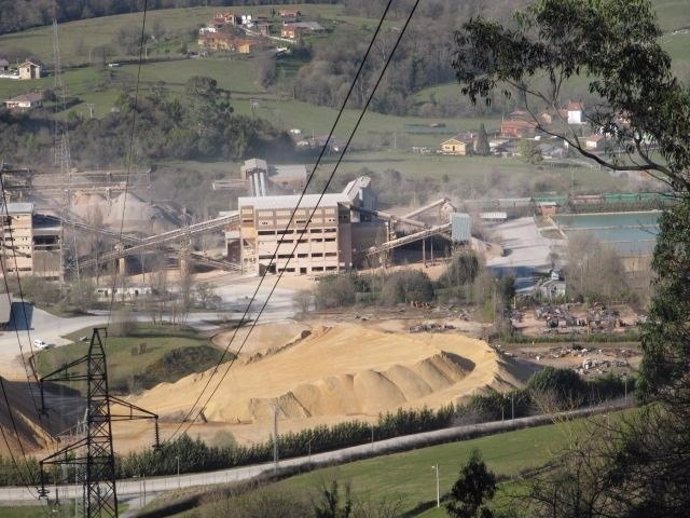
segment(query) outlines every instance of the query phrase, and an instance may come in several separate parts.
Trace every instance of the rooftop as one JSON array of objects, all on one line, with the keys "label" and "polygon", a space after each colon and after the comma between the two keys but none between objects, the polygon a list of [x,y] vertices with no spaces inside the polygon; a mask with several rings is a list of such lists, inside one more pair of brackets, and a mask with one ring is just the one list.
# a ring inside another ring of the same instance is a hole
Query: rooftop
[{"label": "rooftop", "polygon": [[39,92],[32,92],[28,93],[19,95],[7,100],[7,101],[12,102],[29,102],[33,103],[38,102],[43,100],[43,93]]},{"label": "rooftop", "polygon": [[0,203],[0,214],[28,214],[33,213],[34,209],[34,204],[27,202],[11,202],[7,204],[6,208]]},{"label": "rooftop", "polygon": [[[350,204],[349,198],[343,193],[324,194],[322,200],[320,194],[308,194],[303,196],[300,203],[300,195],[273,196],[257,197],[239,197],[237,206],[242,207],[252,206],[256,209],[285,209],[306,208],[325,207],[331,207],[338,204]],[[299,207],[296,206],[299,201]]]},{"label": "rooftop", "polygon": [[265,160],[253,158],[245,161],[243,166],[241,168],[242,172],[244,173],[256,170],[268,171],[268,166]]}]

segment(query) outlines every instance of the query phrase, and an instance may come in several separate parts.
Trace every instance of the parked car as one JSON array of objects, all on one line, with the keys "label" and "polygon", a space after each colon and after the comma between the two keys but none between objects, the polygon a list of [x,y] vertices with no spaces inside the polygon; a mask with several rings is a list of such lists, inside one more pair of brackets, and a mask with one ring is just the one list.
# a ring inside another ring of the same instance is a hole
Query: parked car
[{"label": "parked car", "polygon": [[44,341],[40,339],[34,339],[33,342],[34,348],[35,346],[38,350],[42,350],[47,348],[48,346],[48,344]]}]

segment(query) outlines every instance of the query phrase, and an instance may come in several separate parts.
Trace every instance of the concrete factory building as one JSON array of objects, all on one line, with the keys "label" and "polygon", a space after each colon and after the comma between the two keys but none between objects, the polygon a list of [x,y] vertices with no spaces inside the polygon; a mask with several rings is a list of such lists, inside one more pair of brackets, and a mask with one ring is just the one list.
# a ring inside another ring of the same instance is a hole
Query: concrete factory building
[{"label": "concrete factory building", "polygon": [[15,272],[21,277],[30,275],[37,276],[50,280],[61,280],[63,276],[61,241],[61,226],[58,219],[47,215],[35,214],[33,203],[8,203],[6,207],[0,205],[0,220],[2,224],[2,232],[0,244],[0,259],[3,263],[3,272]]},{"label": "concrete factory building", "polygon": [[[253,197],[240,197],[238,201],[240,216],[240,258],[243,271],[261,273],[267,269],[272,273],[281,272],[303,274],[343,271],[352,268],[352,250],[350,197],[343,193],[325,194],[319,203],[320,195],[315,194],[305,195],[300,202],[299,195]],[[291,223],[290,218],[294,210],[294,216]]]}]

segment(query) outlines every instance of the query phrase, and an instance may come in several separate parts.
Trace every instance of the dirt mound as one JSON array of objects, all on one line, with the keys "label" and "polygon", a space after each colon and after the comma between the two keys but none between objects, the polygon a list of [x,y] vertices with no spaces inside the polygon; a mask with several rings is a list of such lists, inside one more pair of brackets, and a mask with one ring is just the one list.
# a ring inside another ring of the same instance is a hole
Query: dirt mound
[{"label": "dirt mound", "polygon": [[[0,397],[0,427],[5,440],[0,440],[0,454],[6,456],[9,448],[16,456],[21,455],[21,447],[27,453],[43,448],[49,444],[49,436],[41,425],[53,425],[53,429],[64,425],[64,423],[49,422],[47,417],[43,418],[44,423],[40,421],[26,382],[7,381],[3,377],[3,384],[7,398]],[[40,397],[36,392],[36,404],[40,406]],[[10,414],[7,402],[13,413]]]},{"label": "dirt mound", "polygon": [[283,323],[277,324],[256,325],[247,339],[247,334],[252,326],[248,325],[238,330],[233,340],[235,329],[220,332],[212,338],[212,342],[219,347],[225,348],[232,339],[233,342],[230,347],[231,352],[235,352],[242,343],[246,340],[241,352],[244,357],[251,357],[261,352],[260,356],[279,350],[302,337],[302,333],[306,331],[311,331],[307,326],[295,323]]},{"label": "dirt mound", "polygon": [[[276,406],[282,419],[295,420],[318,417],[345,416],[373,416],[400,408],[439,407],[458,400],[488,386],[504,389],[519,383],[518,373],[508,369],[504,362],[485,342],[455,334],[416,334],[383,332],[355,326],[341,326],[333,328],[318,328],[289,347],[281,348],[245,364],[236,364],[222,383],[216,395],[203,412],[209,421],[232,423],[264,422],[270,420]],[[207,374],[186,377],[173,385],[160,385],[136,398],[135,403],[151,409],[164,416],[172,416],[188,410],[206,381]]]}]

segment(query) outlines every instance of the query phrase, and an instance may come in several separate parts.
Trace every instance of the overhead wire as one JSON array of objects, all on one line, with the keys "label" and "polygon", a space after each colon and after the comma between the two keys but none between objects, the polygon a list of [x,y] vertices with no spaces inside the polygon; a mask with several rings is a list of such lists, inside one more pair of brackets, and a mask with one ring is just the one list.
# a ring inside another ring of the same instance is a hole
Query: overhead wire
[{"label": "overhead wire", "polygon": [[[4,378],[0,375],[0,391],[6,406],[10,423],[15,435],[24,464],[26,468],[26,476],[17,461],[13,451],[14,449],[10,444],[5,432],[4,427],[0,424],[0,431],[8,453],[15,470],[30,494],[40,501],[40,494],[33,495],[33,490],[30,484],[37,481],[31,481],[31,469],[29,465],[25,448],[20,434],[17,425],[13,410],[5,387]],[[0,257],[0,266],[2,269],[3,279],[7,292],[8,301],[11,309],[11,298],[9,289],[4,261],[4,257]],[[2,174],[0,171],[0,184],[3,200],[3,204],[6,210],[4,185],[2,182]],[[20,353],[26,369],[26,363],[24,362],[20,339],[17,333],[17,337],[20,348]],[[34,405],[37,410],[37,414],[40,420],[40,413],[34,400]],[[30,384],[29,374],[27,369],[27,380]]]},{"label": "overhead wire", "polygon": [[[10,248],[12,255],[12,259],[15,266],[15,270],[17,285],[17,289],[19,296],[22,301],[22,312],[26,326],[26,331],[29,342],[29,351],[30,355],[34,355],[33,345],[28,316],[25,305],[23,303],[25,299],[20,276],[17,267],[17,258],[16,243],[14,237],[14,233],[11,224],[8,224],[7,229],[11,243],[11,247],[4,246],[5,249]],[[6,197],[6,191],[4,181],[4,177],[0,170],[0,189],[1,197],[0,201],[2,204],[4,215],[9,222],[10,218],[8,205]],[[15,329],[20,350],[22,360],[27,371],[31,370],[34,378],[38,383],[38,376],[32,364],[31,369],[27,368],[23,352],[23,348],[19,336],[18,330]],[[4,283],[9,295],[10,291],[5,271],[4,263],[3,270]]]},{"label": "overhead wire", "polygon": [[[146,36],[145,32],[148,7],[148,0],[144,0],[143,12],[141,28],[138,61],[138,67],[134,95],[134,100],[132,112],[132,120],[130,132],[130,138],[126,158],[126,170],[122,200],[122,214],[120,222],[119,235],[119,242],[115,246],[124,246],[124,240],[123,238],[127,199],[129,191],[129,182],[134,154],[134,145],[138,106],[142,67],[144,55],[144,41]],[[114,306],[116,285],[118,276],[116,272],[113,276],[106,329],[109,329],[112,319],[112,311]],[[98,263],[95,268],[99,268]]]},{"label": "overhead wire", "polygon": [[[5,188],[5,181],[0,170],[0,203],[2,203],[2,216],[7,222],[7,231],[12,245],[8,248],[12,249],[12,260],[14,264],[14,271],[17,276],[17,287],[21,301],[21,306],[29,344],[29,356],[33,357],[34,353],[32,345],[29,317],[27,313],[17,263],[17,255],[11,219],[7,202],[7,196]],[[47,429],[43,421],[43,414],[37,403],[35,395],[31,389],[31,372],[36,383],[40,383],[34,365],[29,361],[27,365],[21,338],[16,323],[16,316],[14,316],[15,321],[14,332],[19,349],[19,353],[26,376],[27,388],[30,400],[42,429]],[[3,383],[3,396],[7,404],[7,411],[12,422],[27,470],[30,474],[30,470],[23,444],[15,425],[15,421]],[[2,270],[3,281],[11,313],[12,299],[3,255],[0,259],[0,266]],[[50,435],[54,449],[57,444]],[[3,247],[6,248],[3,235]]]},{"label": "overhead wire", "polygon": [[[363,71],[374,44],[394,0],[389,0],[380,18],[371,40],[357,70],[328,134],[327,139],[319,154],[310,174],[301,192],[297,203],[285,227],[288,230],[305,195],[327,150],[333,136],[356,85]],[[281,236],[269,261],[269,267],[264,270],[239,322],[234,331],[217,364],[192,406],[184,416],[181,422],[168,440],[172,440],[193,414],[204,393],[208,388],[218,369],[225,359],[240,329],[245,323],[250,312],[252,305],[256,299],[271,266],[274,262],[283,240]],[[241,350],[241,346],[230,361],[231,367]],[[253,329],[253,325],[249,332]]]},{"label": "overhead wire", "polygon": [[4,383],[4,378],[0,375],[0,390],[2,393],[3,399],[8,410],[8,414],[10,418],[11,425],[17,440],[21,453],[23,457],[27,472],[26,477],[22,472],[16,459],[13,452],[13,449],[8,440],[3,426],[0,426],[0,431],[13,465],[14,465],[15,469],[22,480],[22,483],[27,489],[30,494],[40,501],[40,497],[38,494],[34,495],[33,494],[34,489],[30,486],[30,473],[31,473],[26,454],[26,452],[20,437],[17,426]]},{"label": "overhead wire", "polygon": [[[311,221],[334,177],[361,123],[403,37],[421,0],[416,0],[380,73],[340,155],[326,183],[320,193],[319,198],[306,221]],[[342,106],[312,172],[286,227],[288,229],[305,194],[309,183],[314,175],[329,143],[340,117],[343,112],[356,83],[392,3],[389,1],[367,50],[346,98]],[[244,321],[267,273],[268,267],[264,272],[258,285],[242,317],[221,357],[191,409],[168,440],[172,440],[183,427],[186,433],[196,419],[190,419],[194,409],[198,404],[213,379]],[[268,304],[285,272],[285,267],[278,274],[277,278],[239,347],[221,377],[204,404],[200,407],[199,414],[204,409],[215,395],[235,362]],[[293,247],[292,253],[288,256],[287,263],[291,260],[297,248],[299,241],[304,235],[307,229],[306,224]],[[269,263],[269,267],[274,261],[283,238],[281,237]]]}]

